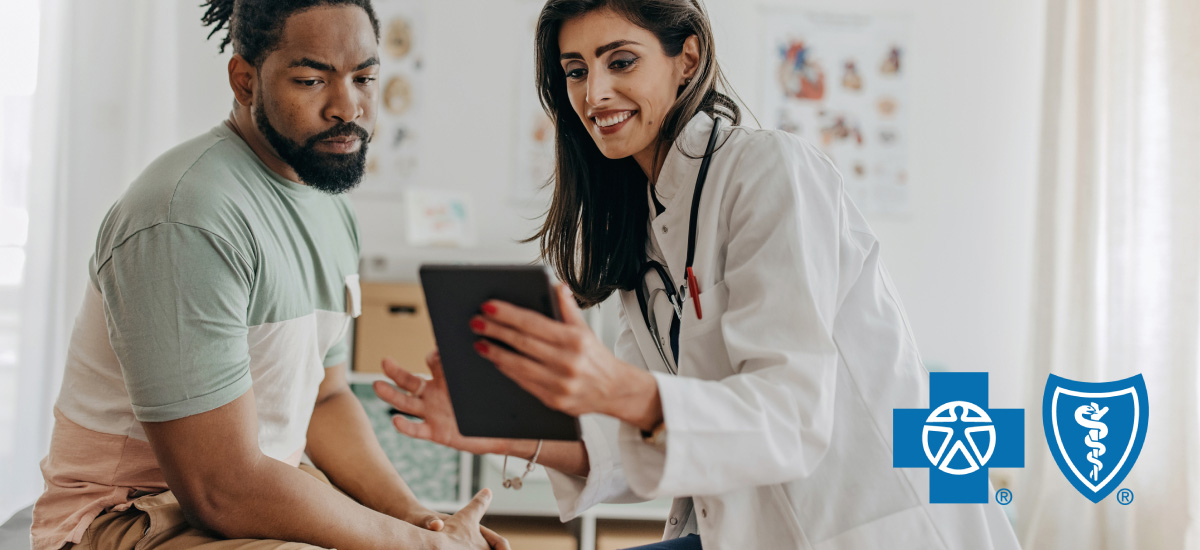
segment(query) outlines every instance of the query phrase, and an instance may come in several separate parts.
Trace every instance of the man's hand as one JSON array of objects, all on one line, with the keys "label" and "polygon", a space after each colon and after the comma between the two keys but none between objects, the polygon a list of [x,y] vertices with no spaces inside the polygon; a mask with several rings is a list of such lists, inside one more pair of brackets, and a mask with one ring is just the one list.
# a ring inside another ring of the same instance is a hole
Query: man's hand
[{"label": "man's hand", "polygon": [[449,544],[438,548],[447,548],[511,550],[507,540],[488,529],[481,527],[479,523],[491,501],[491,491],[485,488],[475,495],[473,499],[457,513],[446,520],[445,526],[442,532],[449,538]]}]

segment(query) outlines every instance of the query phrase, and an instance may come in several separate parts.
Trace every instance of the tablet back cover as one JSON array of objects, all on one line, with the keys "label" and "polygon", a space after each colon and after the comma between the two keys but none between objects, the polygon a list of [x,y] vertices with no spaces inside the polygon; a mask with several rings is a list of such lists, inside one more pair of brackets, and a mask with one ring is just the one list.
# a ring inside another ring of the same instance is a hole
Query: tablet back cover
[{"label": "tablet back cover", "polygon": [[470,330],[469,323],[487,300],[496,299],[539,312],[554,319],[558,318],[557,305],[549,292],[551,277],[544,267],[525,265],[504,266],[494,265],[423,265],[420,270],[420,276],[453,407],[460,432],[466,436],[560,440],[580,440],[579,424],[576,418],[546,406],[497,369],[494,364],[477,353],[473,345],[480,337]]}]

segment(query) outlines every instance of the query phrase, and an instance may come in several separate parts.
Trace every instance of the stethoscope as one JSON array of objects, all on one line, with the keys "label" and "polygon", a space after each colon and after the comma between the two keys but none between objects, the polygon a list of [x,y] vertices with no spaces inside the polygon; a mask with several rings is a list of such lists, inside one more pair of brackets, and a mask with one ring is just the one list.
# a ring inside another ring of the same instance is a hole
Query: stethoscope
[{"label": "stethoscope", "polygon": [[[697,217],[702,191],[716,143],[720,121],[720,117],[713,117],[714,123],[694,188],[690,213],[685,270],[687,279],[687,285],[680,285],[677,291],[668,271],[661,263],[652,259],[646,261],[643,267],[639,284],[635,289],[641,313],[659,354],[667,369],[672,374],[677,374],[677,368],[673,366],[675,362],[669,360],[651,306],[653,300],[659,291],[665,293],[675,313],[673,324],[682,320],[684,306],[681,296],[690,294],[697,318],[702,319],[702,311],[699,299],[700,293],[698,281],[693,271]],[[653,270],[662,282],[663,288],[651,291],[648,302],[644,289],[646,275]],[[672,346],[672,356],[677,361],[678,348],[677,344]]]}]

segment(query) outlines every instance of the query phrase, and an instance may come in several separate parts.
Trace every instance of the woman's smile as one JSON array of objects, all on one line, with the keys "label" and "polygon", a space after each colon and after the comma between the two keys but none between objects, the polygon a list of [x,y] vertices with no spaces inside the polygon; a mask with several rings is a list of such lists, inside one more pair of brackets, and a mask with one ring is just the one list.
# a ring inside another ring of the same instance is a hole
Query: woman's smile
[{"label": "woman's smile", "polygon": [[597,113],[591,117],[594,129],[599,133],[603,135],[613,135],[627,125],[625,124],[637,114],[637,110],[621,110],[619,111],[609,110]]}]

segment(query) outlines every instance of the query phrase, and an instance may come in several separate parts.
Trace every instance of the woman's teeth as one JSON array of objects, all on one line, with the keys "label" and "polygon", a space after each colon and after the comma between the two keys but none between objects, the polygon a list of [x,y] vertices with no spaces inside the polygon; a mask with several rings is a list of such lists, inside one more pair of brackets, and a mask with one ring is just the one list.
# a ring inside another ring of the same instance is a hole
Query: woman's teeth
[{"label": "woman's teeth", "polygon": [[632,111],[625,111],[618,114],[612,115],[607,117],[594,119],[598,127],[609,127],[624,121],[631,117],[634,112]]}]

